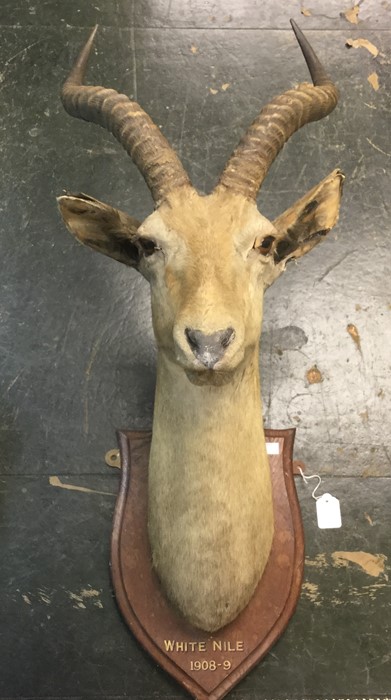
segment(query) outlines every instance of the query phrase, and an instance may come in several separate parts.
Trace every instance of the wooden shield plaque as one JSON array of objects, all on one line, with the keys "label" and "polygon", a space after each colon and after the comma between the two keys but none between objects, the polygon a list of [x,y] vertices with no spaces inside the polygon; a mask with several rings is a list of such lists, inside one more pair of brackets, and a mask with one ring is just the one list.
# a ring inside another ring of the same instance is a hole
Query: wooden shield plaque
[{"label": "wooden shield plaque", "polygon": [[197,700],[218,700],[226,695],[262,658],[281,635],[294,611],[300,592],[304,558],[304,541],[300,512],[294,483],[292,456],[295,430],[265,430],[271,471],[275,520],[275,532],[270,555],[265,571],[249,604],[232,623],[212,634],[201,631],[188,624],[170,605],[151,566],[151,556],[147,530],[147,503],[148,465],[151,433],[124,431],[118,433],[121,454],[122,478],[114,518],[111,559],[113,585],[121,612],[134,635],[160,666],[168,672]]}]

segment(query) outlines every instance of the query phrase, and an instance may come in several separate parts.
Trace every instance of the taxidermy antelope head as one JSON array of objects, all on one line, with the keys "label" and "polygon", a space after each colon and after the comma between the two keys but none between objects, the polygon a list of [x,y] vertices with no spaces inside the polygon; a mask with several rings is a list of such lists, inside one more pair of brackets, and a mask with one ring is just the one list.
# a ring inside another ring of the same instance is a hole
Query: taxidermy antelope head
[{"label": "taxidermy antelope head", "polygon": [[338,219],[343,175],[337,169],[272,222],[257,211],[256,196],[272,162],[292,134],[307,123],[327,116],[337,104],[338,92],[299,28],[291,21],[314,84],[302,83],[270,101],[256,118],[229,159],[213,192],[205,196],[193,187],[181,163],[161,132],[139,105],[112,89],[84,85],[84,77],[96,30],[92,32],[63,87],[62,100],[68,114],[106,127],[120,142],[143,174],[157,208],[141,223],[122,212],[83,194],[62,196],[58,201],[65,224],[79,241],[139,271],[151,284],[153,325],[158,350],[156,395],[149,469],[149,534],[154,566],[169,599],[191,624],[212,632],[232,621],[249,601],[266,565],[273,536],[273,512],[268,460],[263,432],[258,359],[264,290],[283,272],[288,262],[302,256],[323,240]]}]

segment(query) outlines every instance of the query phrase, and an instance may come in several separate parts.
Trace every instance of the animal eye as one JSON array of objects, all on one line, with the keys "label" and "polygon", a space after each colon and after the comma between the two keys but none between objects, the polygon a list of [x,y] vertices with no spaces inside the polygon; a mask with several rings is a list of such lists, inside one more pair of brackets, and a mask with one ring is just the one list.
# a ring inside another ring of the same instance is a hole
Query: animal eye
[{"label": "animal eye", "polygon": [[256,240],[253,247],[257,252],[263,255],[266,255],[270,253],[273,244],[275,240],[275,236],[269,235],[262,240],[256,239]]},{"label": "animal eye", "polygon": [[141,253],[144,257],[148,257],[152,255],[157,251],[162,249],[152,240],[147,238],[141,237],[137,241]]}]

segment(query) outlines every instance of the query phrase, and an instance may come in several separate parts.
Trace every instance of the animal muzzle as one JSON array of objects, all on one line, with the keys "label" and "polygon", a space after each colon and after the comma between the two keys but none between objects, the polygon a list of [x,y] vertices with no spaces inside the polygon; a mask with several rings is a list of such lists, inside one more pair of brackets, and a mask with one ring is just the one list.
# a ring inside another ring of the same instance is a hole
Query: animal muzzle
[{"label": "animal muzzle", "polygon": [[235,338],[235,332],[233,328],[228,328],[217,331],[211,334],[206,334],[197,329],[185,328],[185,334],[188,344],[197,360],[203,364],[206,368],[211,369],[222,359],[228,347]]}]

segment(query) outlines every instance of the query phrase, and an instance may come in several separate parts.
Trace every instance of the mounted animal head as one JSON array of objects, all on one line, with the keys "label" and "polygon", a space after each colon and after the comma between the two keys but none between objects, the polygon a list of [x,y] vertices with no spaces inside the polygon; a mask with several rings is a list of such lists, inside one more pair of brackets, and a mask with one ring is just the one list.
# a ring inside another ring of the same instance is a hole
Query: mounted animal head
[{"label": "mounted animal head", "polygon": [[83,194],[58,197],[59,205],[65,224],[80,242],[140,271],[151,283],[154,332],[159,350],[184,369],[192,382],[216,384],[226,380],[258,346],[261,326],[263,292],[284,270],[287,262],[300,257],[320,242],[337,221],[342,187],[343,175],[337,169],[274,221],[269,221],[257,209],[256,196],[272,162],[292,134],[306,123],[326,117],[337,105],[338,93],[309,44],[293,20],[292,26],[309,69],[313,84],[303,83],[273,99],[260,113],[241,140],[227,163],[213,192],[206,196],[196,191],[177,156],[158,128],[138,104],[112,89],[82,84],[96,31],[95,27],[62,88],[62,103],[69,114],[100,125],[109,130],[124,147],[143,175],[156,205],[156,210],[141,223],[124,213]]}]

